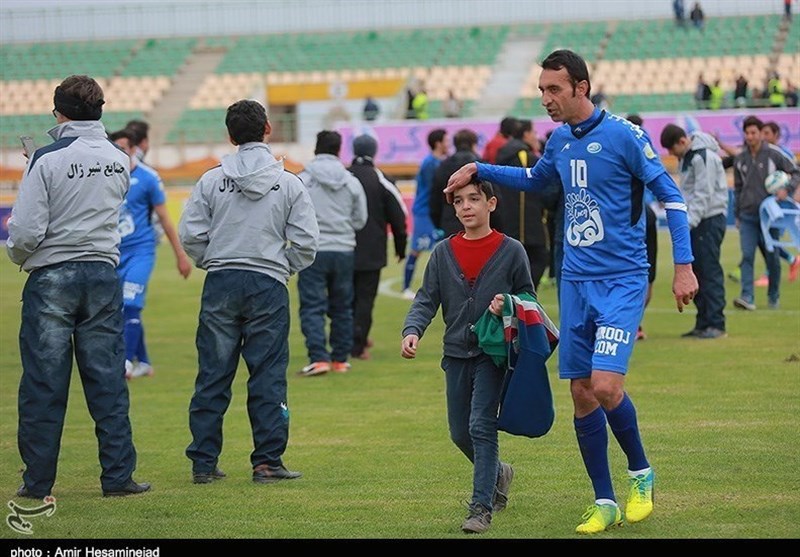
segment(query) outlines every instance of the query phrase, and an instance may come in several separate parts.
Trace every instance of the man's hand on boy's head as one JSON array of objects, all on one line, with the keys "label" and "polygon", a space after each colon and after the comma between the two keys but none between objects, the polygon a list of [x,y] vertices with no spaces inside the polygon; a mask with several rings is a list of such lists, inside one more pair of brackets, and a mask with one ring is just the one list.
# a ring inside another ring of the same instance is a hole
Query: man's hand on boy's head
[{"label": "man's hand on boy's head", "polygon": [[452,205],[453,201],[453,193],[455,190],[463,187],[470,183],[473,175],[477,174],[477,165],[473,162],[464,165],[451,175],[444,190],[447,203]]}]

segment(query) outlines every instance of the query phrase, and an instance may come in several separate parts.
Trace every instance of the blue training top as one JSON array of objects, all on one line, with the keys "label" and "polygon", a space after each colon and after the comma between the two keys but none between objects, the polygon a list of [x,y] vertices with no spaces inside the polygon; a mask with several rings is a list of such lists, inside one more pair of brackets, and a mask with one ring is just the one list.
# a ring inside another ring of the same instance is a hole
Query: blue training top
[{"label": "blue training top", "polygon": [[164,204],[166,200],[162,182],[156,173],[148,168],[138,164],[131,172],[130,187],[124,202],[120,210],[119,229],[121,240],[120,249],[143,246],[147,244],[156,245],[157,235],[153,227],[151,215],[154,206]]},{"label": "blue training top", "polygon": [[553,178],[560,178],[564,192],[564,255],[562,275],[565,280],[595,280],[634,274],[646,275],[648,267],[645,239],[646,220],[643,203],[645,184],[665,206],[673,245],[674,263],[689,263],[693,262],[685,204],[678,187],[666,171],[646,132],[624,118],[596,109],[591,117],[576,126],[564,125],[555,129],[547,143],[543,156],[532,169],[491,165],[478,163],[478,177],[521,190],[541,189]]}]

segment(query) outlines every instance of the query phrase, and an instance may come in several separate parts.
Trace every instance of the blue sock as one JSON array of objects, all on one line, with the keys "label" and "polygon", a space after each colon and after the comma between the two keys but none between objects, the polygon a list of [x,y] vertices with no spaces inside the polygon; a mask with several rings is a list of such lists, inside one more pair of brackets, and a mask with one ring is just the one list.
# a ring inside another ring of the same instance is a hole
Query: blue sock
[{"label": "blue sock", "polygon": [[143,338],[143,330],[140,317],[141,311],[139,307],[123,307],[124,323],[124,335],[126,359],[132,362],[136,360],[140,344]]},{"label": "blue sock", "polygon": [[145,335],[143,327],[140,320],[141,333],[138,346],[136,350],[136,356],[139,362],[147,363],[149,364],[150,362],[146,347],[145,340]]},{"label": "blue sock", "polygon": [[574,425],[581,454],[595,493],[595,499],[608,499],[616,502],[610,473],[608,455],[608,433],[606,427],[606,416],[600,406],[594,411],[582,418],[574,418]]},{"label": "blue sock", "polygon": [[413,276],[417,259],[416,255],[411,254],[407,256],[404,271],[404,275],[403,290],[410,288],[411,283]]},{"label": "blue sock", "polygon": [[615,409],[606,412],[607,421],[620,446],[627,457],[629,470],[642,470],[650,466],[645,456],[644,448],[640,438],[635,407],[626,392],[621,402]]}]

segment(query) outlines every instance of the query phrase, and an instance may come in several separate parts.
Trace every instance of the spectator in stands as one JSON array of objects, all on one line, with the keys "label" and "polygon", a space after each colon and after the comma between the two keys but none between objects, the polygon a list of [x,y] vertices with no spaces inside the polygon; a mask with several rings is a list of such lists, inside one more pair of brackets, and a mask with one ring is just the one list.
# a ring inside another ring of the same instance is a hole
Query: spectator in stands
[{"label": "spectator in stands", "polygon": [[365,102],[363,109],[363,116],[364,120],[368,121],[372,121],[376,120],[379,115],[380,111],[380,107],[375,101],[372,96],[367,96]]},{"label": "spectator in stands", "polygon": [[109,134],[109,139],[130,156],[131,185],[120,211],[118,228],[120,235],[120,259],[117,270],[123,294],[124,336],[125,342],[125,374],[128,379],[153,375],[153,368],[146,346],[142,315],[146,298],[148,285],[156,260],[157,237],[152,225],[151,214],[156,214],[174,252],[178,271],[183,278],[188,278],[192,269],[192,264],[183,249],[167,209],[164,187],[158,175],[136,158],[134,134],[128,128]]},{"label": "spectator in stands", "polygon": [[[350,370],[349,358],[353,341],[353,281],[356,234],[367,222],[367,202],[363,186],[340,162],[341,136],[337,131],[322,130],[317,135],[314,158],[299,175],[308,189],[319,224],[319,248],[313,263],[299,272],[297,285],[300,305],[299,310],[300,323],[308,354],[309,364],[303,367],[298,374],[305,377],[315,376],[331,371],[344,373]],[[329,319],[329,335],[326,339],[326,314]]]},{"label": "spectator in stands", "polygon": [[783,17],[787,20],[791,22],[792,18],[792,0],[784,0],[784,15]]},{"label": "spectator in stands", "polygon": [[418,92],[415,95],[412,104],[416,119],[421,120],[427,120],[429,117],[429,99],[424,85],[421,85]]},{"label": "spectator in stands", "polygon": [[722,243],[725,235],[728,203],[728,188],[726,174],[718,154],[719,146],[712,136],[699,130],[688,135],[677,125],[667,124],[661,134],[660,141],[663,148],[678,158],[681,180],[680,187],[686,203],[693,257],[692,268],[698,280],[699,289],[693,300],[697,310],[694,329],[681,335],[685,338],[713,339],[727,336],[724,316],[725,298],[724,274],[720,261]]},{"label": "spectator in stands", "polygon": [[734,99],[736,107],[744,107],[747,105],[748,85],[748,80],[742,75],[744,74],[739,74],[736,80],[735,84]]},{"label": "spectator in stands", "polygon": [[785,98],[782,85],[779,74],[776,72],[772,72],[768,81],[767,90],[767,95],[770,107],[779,107],[783,106],[785,102]]},{"label": "spectator in stands", "polygon": [[7,253],[10,259],[29,275],[23,288],[19,343],[22,371],[19,387],[17,444],[24,468],[17,496],[41,501],[50,494],[55,483],[74,357],[78,366],[99,449],[100,477],[103,496],[124,496],[149,491],[149,483],[136,483],[132,477],[137,461],[129,416],[129,393],[124,377],[124,355],[122,293],[115,270],[119,260],[119,209],[130,186],[129,157],[109,142],[101,119],[105,93],[93,78],[83,75],[68,76],[55,89],[54,98],[56,126],[48,131],[55,142],[31,153],[8,223]]},{"label": "spectator in stands", "polygon": [[683,0],[673,0],[672,5],[676,23],[680,28],[685,28],[685,8]]},{"label": "spectator in stands", "polygon": [[713,84],[710,88],[710,97],[708,103],[708,108],[712,110],[718,110],[722,108],[724,100],[724,90],[722,89],[720,79],[716,79]]},{"label": "spectator in stands", "polygon": [[406,100],[407,104],[406,109],[406,119],[416,119],[416,114],[413,106],[413,102],[416,94],[413,87],[409,86],[406,90]]},{"label": "spectator in stands", "polygon": [[378,146],[377,141],[369,135],[360,135],[353,140],[352,148],[355,158],[348,170],[360,181],[366,196],[368,217],[365,226],[356,233],[353,284],[354,299],[353,308],[353,344],[350,356],[361,359],[369,359],[367,348],[369,335],[372,324],[372,316],[382,268],[387,265],[387,226],[392,233],[396,258],[399,263],[405,258],[407,237],[406,224],[407,212],[398,188],[375,167],[374,160]]},{"label": "spectator in stands", "polygon": [[798,94],[796,86],[789,80],[787,80],[786,90],[785,97],[785,105],[788,107],[798,107]]},{"label": "spectator in stands", "polygon": [[[647,258],[649,266],[648,271],[648,288],[646,292],[644,305],[646,309],[652,298],[654,284],[657,272],[657,255],[658,247],[657,224],[657,216],[651,204],[658,202],[650,190],[645,188],[644,196],[646,219],[645,241],[647,254]],[[627,120],[641,128],[643,127],[643,118],[638,114],[630,114],[626,116]],[[641,323],[637,330],[636,340],[645,340],[647,336]]]},{"label": "spectator in stands", "polygon": [[695,2],[692,9],[690,13],[690,18],[695,28],[702,32],[704,29],[704,13],[701,7],[699,2]]},{"label": "spectator in stands", "polygon": [[448,150],[446,129],[437,128],[428,133],[427,141],[431,151],[425,158],[420,165],[416,178],[416,189],[412,207],[413,229],[411,251],[406,261],[403,284],[403,298],[413,301],[415,294],[411,289],[413,276],[419,255],[424,251],[431,251],[433,247],[442,237],[442,231],[434,226],[431,216],[430,206],[431,192],[433,187],[435,171],[446,157]]},{"label": "spectator in stands", "polygon": [[708,108],[708,104],[711,97],[711,89],[705,80],[702,73],[699,73],[694,96],[696,103],[697,109],[704,109]]},{"label": "spectator in stands", "polygon": [[486,144],[482,155],[482,159],[487,162],[494,164],[496,160],[496,156],[498,151],[509,139],[516,126],[516,118],[512,117],[504,117],[501,121],[497,132]]},{"label": "spectator in stands", "polygon": [[[524,192],[496,185],[495,190],[502,201],[497,205],[496,211],[501,215],[500,220],[503,224],[503,231],[506,235],[519,240],[523,245],[528,258],[534,289],[538,290],[540,281],[548,264],[549,259],[546,230],[544,224],[544,210],[541,193],[536,191]],[[538,160],[538,142],[531,119],[518,120],[511,138],[497,153],[497,164],[501,165],[532,168]]]},{"label": "spectator in stands", "polygon": [[460,117],[463,108],[463,104],[461,100],[457,98],[453,90],[451,88],[448,92],[448,97],[444,103],[444,113],[445,117],[450,118],[456,118]]},{"label": "spectator in stands", "polygon": [[591,101],[594,105],[602,110],[608,110],[610,107],[610,102],[608,98],[603,89],[603,85],[599,85],[596,90],[596,92],[591,96]]}]

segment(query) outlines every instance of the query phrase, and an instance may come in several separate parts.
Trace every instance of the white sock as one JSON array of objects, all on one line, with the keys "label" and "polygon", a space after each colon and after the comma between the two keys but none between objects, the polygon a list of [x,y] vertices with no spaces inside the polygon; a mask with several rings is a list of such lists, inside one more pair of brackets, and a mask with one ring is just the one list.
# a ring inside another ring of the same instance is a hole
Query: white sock
[{"label": "white sock", "polygon": [[651,470],[650,466],[646,468],[641,470],[635,471],[628,470],[628,473],[629,477],[634,478],[641,475],[645,475],[649,473]]},{"label": "white sock", "polygon": [[598,505],[609,505],[618,506],[616,502],[612,500],[608,499],[598,499],[594,502]]}]

